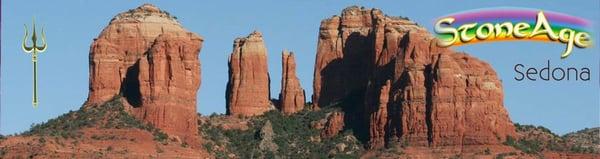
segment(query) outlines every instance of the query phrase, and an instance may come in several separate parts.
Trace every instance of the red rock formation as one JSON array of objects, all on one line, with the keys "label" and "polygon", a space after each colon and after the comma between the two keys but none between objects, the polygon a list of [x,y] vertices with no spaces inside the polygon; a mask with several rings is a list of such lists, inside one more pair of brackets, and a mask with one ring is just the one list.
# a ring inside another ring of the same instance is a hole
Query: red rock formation
[{"label": "red rock formation", "polygon": [[229,79],[226,92],[227,104],[227,114],[237,116],[251,116],[260,115],[272,108],[270,100],[270,81],[268,72],[267,57],[267,51],[260,32],[255,31],[245,38],[235,38],[233,52],[229,58]]},{"label": "red rock formation", "polygon": [[282,55],[282,75],[281,88],[281,92],[279,96],[280,108],[283,113],[287,114],[291,114],[299,111],[303,109],[305,101],[305,93],[300,84],[300,82],[296,74],[296,64],[294,54],[283,50]]},{"label": "red rock formation", "polygon": [[344,112],[334,111],[327,116],[327,120],[322,131],[321,132],[321,137],[326,138],[330,138],[336,136],[344,127]]},{"label": "red rock formation", "polygon": [[514,136],[515,130],[503,105],[503,94],[501,82],[489,64],[462,53],[444,54],[439,54],[438,59],[433,66],[432,75],[431,108],[431,138],[433,146],[442,145],[453,145],[457,143],[464,145],[493,144],[499,144],[508,135]]},{"label": "red rock formation", "polygon": [[148,55],[140,59],[138,67],[139,73],[138,78],[141,97],[141,107],[134,107],[131,110],[135,116],[149,122],[167,132],[175,132],[185,134],[192,132],[191,136],[195,136],[197,131],[196,98],[197,91],[200,85],[200,64],[198,58],[198,54],[202,40],[190,32],[187,36],[180,36],[168,33],[160,35],[155,41],[153,45],[148,52]]},{"label": "red rock formation", "polygon": [[377,110],[377,112],[370,115],[370,120],[371,122],[369,136],[370,140],[369,141],[369,145],[384,145],[385,143],[385,129],[387,125],[388,119],[388,115],[387,108],[389,100],[389,96],[390,92],[391,84],[390,80],[387,80],[385,84],[381,87],[379,95],[379,104]]},{"label": "red rock formation", "polygon": [[380,10],[350,7],[343,10],[342,15],[323,20],[321,24],[315,70],[313,102],[317,108],[339,103],[352,118],[347,118],[357,130],[366,129],[365,136],[369,136],[369,148],[379,148],[390,142],[407,142],[412,146],[428,146],[500,144],[507,135],[514,136],[514,128],[503,105],[502,86],[495,72],[490,65],[470,56],[437,46],[435,38],[423,28],[406,18],[385,16]]},{"label": "red rock formation", "polygon": [[125,109],[138,118],[150,123],[172,135],[183,137],[197,136],[196,111],[196,94],[200,84],[200,65],[198,57],[203,39],[194,33],[186,31],[175,19],[165,12],[152,5],[146,4],[139,7],[117,15],[101,33],[91,46],[90,55],[90,92],[85,107],[95,106],[104,102],[119,94],[123,95],[129,106]]}]

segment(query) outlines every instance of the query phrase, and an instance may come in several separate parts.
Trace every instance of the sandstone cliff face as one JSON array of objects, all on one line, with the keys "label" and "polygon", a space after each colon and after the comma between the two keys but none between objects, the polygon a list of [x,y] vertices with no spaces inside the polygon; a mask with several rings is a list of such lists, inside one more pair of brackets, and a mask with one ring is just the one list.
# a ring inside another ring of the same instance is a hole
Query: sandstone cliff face
[{"label": "sandstone cliff face", "polygon": [[501,144],[507,135],[514,136],[515,130],[503,105],[503,97],[502,86],[495,72],[489,64],[463,53],[457,53],[449,49],[437,47],[435,38],[423,28],[405,18],[385,16],[380,10],[350,7],[343,10],[342,15],[323,20],[321,24],[315,69],[313,102],[317,108],[340,103],[345,111],[352,114],[353,118],[347,118],[345,122],[350,122],[367,137],[370,148],[380,148],[391,142],[408,142],[412,146],[427,146]]},{"label": "sandstone cliff face", "polygon": [[235,39],[233,51],[229,58],[229,79],[226,92],[227,112],[228,115],[240,116],[251,116],[260,115],[272,108],[270,100],[270,80],[268,72],[267,57],[267,51],[262,36],[260,32],[255,31],[246,37]]},{"label": "sandstone cliff face", "polygon": [[333,112],[327,116],[327,119],[323,129],[321,132],[321,137],[326,138],[330,138],[336,136],[344,127],[344,113],[342,112],[335,111]]},{"label": "sandstone cliff face", "polygon": [[198,53],[200,49],[201,39],[191,33],[186,36],[180,36],[168,33],[159,35],[154,44],[150,49],[147,56],[142,57],[139,61],[138,69],[139,73],[137,79],[139,82],[139,89],[141,97],[141,103],[140,107],[132,107],[131,112],[137,117],[149,122],[165,131],[194,135],[197,130],[196,109],[196,97],[200,84],[200,64],[198,60]]},{"label": "sandstone cliff face", "polygon": [[387,108],[389,101],[389,96],[390,92],[391,84],[390,80],[387,80],[385,84],[381,87],[379,95],[379,103],[377,108],[377,111],[371,114],[369,119],[370,123],[369,136],[370,139],[368,145],[385,145],[386,126],[388,121],[388,113]]},{"label": "sandstone cliff face", "polygon": [[281,92],[279,96],[279,102],[281,111],[286,114],[291,114],[299,111],[303,109],[305,101],[305,92],[302,88],[299,80],[296,74],[296,64],[294,54],[290,52],[283,51],[282,56],[282,75],[281,88]]},{"label": "sandstone cliff face", "polygon": [[93,43],[90,50],[90,91],[85,107],[91,107],[96,106],[110,99],[116,95],[120,94],[126,99],[128,106],[126,110],[138,118],[150,123],[172,135],[176,135],[181,137],[196,136],[197,129],[196,118],[196,94],[200,84],[200,63],[198,57],[203,39],[199,36],[186,30],[172,17],[166,12],[160,10],[152,5],[146,4],[139,7],[117,15],[101,33]]}]

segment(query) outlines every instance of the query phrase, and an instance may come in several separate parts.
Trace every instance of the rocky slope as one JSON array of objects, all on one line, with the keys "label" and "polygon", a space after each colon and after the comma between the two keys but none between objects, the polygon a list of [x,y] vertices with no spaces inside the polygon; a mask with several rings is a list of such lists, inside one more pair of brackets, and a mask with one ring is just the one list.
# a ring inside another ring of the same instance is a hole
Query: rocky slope
[{"label": "rocky slope", "polygon": [[597,128],[587,128],[579,131],[566,134],[562,137],[570,147],[575,147],[575,151],[585,152],[600,153],[600,127],[595,127]]},{"label": "rocky slope", "polygon": [[246,37],[234,39],[233,51],[229,57],[229,80],[227,84],[226,95],[226,106],[227,114],[235,116],[253,116],[260,115],[269,110],[274,109],[270,100],[270,79],[268,71],[267,58],[267,51],[262,37],[262,33],[255,31]]},{"label": "rocky slope", "polygon": [[9,136],[8,138],[0,137],[0,158],[191,158],[211,158],[212,155],[208,153],[197,143],[191,143],[178,140],[176,136],[170,136],[152,125],[137,119],[125,111],[125,99],[117,96],[102,104],[95,107],[83,107],[79,110],[66,113],[56,118],[40,124],[33,125],[31,129],[17,136]]},{"label": "rocky slope", "polygon": [[318,107],[325,107],[337,103],[343,103],[344,110],[352,115],[345,120],[356,130],[357,135],[363,135],[363,140],[368,140],[369,148],[381,148],[392,142],[407,142],[414,146],[425,146],[429,147],[471,145],[500,145],[508,136],[515,136],[515,130],[503,105],[503,95],[501,83],[495,72],[489,64],[468,55],[437,46],[435,38],[423,28],[406,18],[386,16],[380,10],[350,7],[343,10],[341,16],[334,16],[321,22],[315,70],[313,103]]},{"label": "rocky slope", "polygon": [[[388,158],[392,159],[399,158],[521,158],[525,159],[542,158],[564,158],[585,159],[598,158],[598,149],[591,149],[585,146],[599,144],[594,144],[598,137],[591,137],[595,132],[589,130],[600,130],[600,128],[586,129],[568,135],[560,136],[554,134],[547,129],[540,126],[515,125],[518,139],[510,137],[500,145],[463,145],[461,151],[447,147],[431,147],[413,146],[410,142],[392,143],[381,149],[368,149],[367,143],[361,142],[351,129],[344,129],[343,112],[339,107],[328,107],[318,110],[311,110],[307,109],[291,114],[286,114],[275,110],[266,112],[262,115],[249,118],[239,118],[231,116],[214,114],[207,117],[200,117],[200,132],[205,140],[204,147],[218,158],[294,158],[298,156],[305,156],[309,158]],[[570,142],[572,136],[589,136],[580,138],[575,142]]]},{"label": "rocky slope", "polygon": [[353,136],[351,131],[345,131],[331,137],[320,137],[327,129],[323,127],[314,128],[310,126],[322,120],[327,121],[328,116],[331,117],[333,113],[340,110],[332,108],[318,110],[309,110],[305,109],[292,114],[287,114],[274,110],[266,112],[262,115],[249,118],[238,118],[233,116],[223,115],[212,115],[209,117],[200,117],[201,122],[200,131],[205,140],[204,147],[217,158],[358,158],[364,149],[359,141]]},{"label": "rocky slope", "polygon": [[127,99],[126,110],[139,119],[148,122],[170,134],[178,136],[183,140],[195,140],[197,126],[196,121],[196,96],[200,83],[200,63],[198,57],[203,39],[196,34],[186,30],[168,13],[150,4],[146,4],[139,7],[117,15],[92,43],[90,50],[90,92],[85,107],[94,107],[105,102],[114,96],[120,94]]},{"label": "rocky slope", "polygon": [[578,131],[566,134],[562,136],[553,133],[548,129],[542,126],[523,125],[515,124],[519,138],[506,141],[505,144],[513,146],[524,152],[531,153],[542,153],[546,155],[574,155],[569,153],[596,154],[600,153],[600,128],[588,128]]}]

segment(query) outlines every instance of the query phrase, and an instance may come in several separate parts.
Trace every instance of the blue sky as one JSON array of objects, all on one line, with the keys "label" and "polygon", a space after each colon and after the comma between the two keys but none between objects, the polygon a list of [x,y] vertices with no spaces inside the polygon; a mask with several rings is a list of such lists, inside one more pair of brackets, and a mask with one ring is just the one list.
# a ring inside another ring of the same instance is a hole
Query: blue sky
[{"label": "blue sky", "polygon": [[[432,31],[435,19],[441,16],[470,9],[504,6],[534,8],[556,11],[580,17],[594,21],[593,38],[598,38],[598,24],[600,5],[598,1],[505,1],[501,2],[481,1],[444,1],[422,0],[410,2],[384,1],[346,1],[342,2],[313,0],[287,2],[275,1],[220,1],[216,2],[180,1],[128,1],[114,0],[92,1],[83,0],[63,1],[20,1],[2,1],[1,45],[2,49],[0,134],[12,134],[27,130],[32,123],[39,123],[58,116],[71,110],[77,110],[86,99],[88,92],[88,62],[89,48],[92,41],[116,14],[136,7],[144,3],[152,3],[176,16],[185,28],[206,38],[200,55],[202,66],[202,84],[198,94],[198,110],[205,115],[225,112],[225,88],[227,80],[227,56],[232,50],[233,40],[237,37],[246,35],[255,29],[263,32],[269,55],[269,69],[272,82],[271,93],[274,98],[280,90],[281,67],[280,54],[284,48],[296,52],[299,78],[309,97],[312,93],[313,66],[316,51],[318,30],[321,20],[340,13],[343,8],[353,5],[382,9],[387,15],[406,16]],[[524,42],[496,42],[462,46],[454,49],[466,52],[492,64],[502,79],[505,93],[505,105],[513,122],[528,124],[543,125],[560,134],[589,127],[600,126],[599,58],[598,39],[595,47],[584,49],[575,49],[569,58],[561,60],[559,55],[567,45],[556,43]],[[39,58],[39,108],[33,109],[31,105],[32,86],[31,81],[31,57],[23,53],[19,46],[24,33],[23,24],[31,25],[32,16],[36,16],[36,23],[45,27],[49,48]],[[517,81],[513,79],[517,74],[513,69],[516,64],[539,68],[545,66],[548,59],[553,67],[587,67],[591,69],[591,81]]]}]

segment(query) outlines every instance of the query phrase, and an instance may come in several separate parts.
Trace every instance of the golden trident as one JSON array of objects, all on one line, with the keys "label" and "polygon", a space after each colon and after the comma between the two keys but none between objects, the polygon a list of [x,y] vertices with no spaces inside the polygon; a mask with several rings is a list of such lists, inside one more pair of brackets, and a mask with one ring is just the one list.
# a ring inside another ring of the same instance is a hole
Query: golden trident
[{"label": "golden trident", "polygon": [[41,53],[45,51],[47,47],[44,30],[42,26],[41,41],[41,45],[38,46],[37,41],[37,36],[36,31],[35,22],[34,20],[32,21],[33,29],[31,39],[32,46],[28,47],[26,42],[29,35],[28,32],[27,26],[25,24],[25,35],[23,39],[22,46],[23,51],[27,53],[30,53],[32,57],[33,69],[33,101],[32,103],[34,108],[37,108],[38,104],[37,87],[37,59],[38,53]]}]

